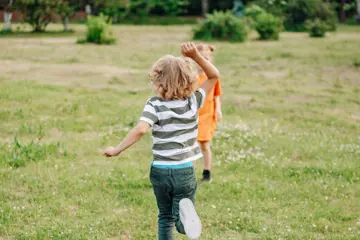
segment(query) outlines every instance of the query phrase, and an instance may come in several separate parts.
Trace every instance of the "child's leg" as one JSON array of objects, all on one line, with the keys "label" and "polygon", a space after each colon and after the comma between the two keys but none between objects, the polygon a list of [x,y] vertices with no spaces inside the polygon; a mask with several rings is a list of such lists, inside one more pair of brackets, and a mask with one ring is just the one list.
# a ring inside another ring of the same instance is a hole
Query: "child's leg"
[{"label": "child's leg", "polygon": [[169,176],[168,177],[168,172],[162,174],[163,169],[159,169],[155,170],[152,168],[150,176],[150,179],[152,183],[155,196],[156,196],[157,205],[159,210],[158,221],[158,240],[173,240],[173,230],[175,219],[172,213],[173,206],[172,205],[173,200],[171,192],[171,185],[167,184]]},{"label": "child's leg", "polygon": [[179,208],[179,203],[181,199],[187,198],[193,201],[194,203],[197,186],[197,184],[196,179],[193,168],[186,168],[182,169],[178,169],[174,170],[173,175],[174,180],[173,203],[172,207],[173,207],[172,211],[175,218],[175,224],[176,228],[179,233],[185,234],[184,226],[183,225],[180,219]]},{"label": "child's leg", "polygon": [[198,143],[200,143],[201,150],[203,154],[204,162],[204,170],[206,170],[210,171],[211,169],[212,158],[212,154],[210,145],[210,141],[203,141]]},{"label": "child's leg", "polygon": [[211,173],[212,155],[210,144],[210,141],[203,141],[199,143],[203,154],[204,164],[204,168],[202,176],[202,181],[210,182],[212,180],[211,177]]}]

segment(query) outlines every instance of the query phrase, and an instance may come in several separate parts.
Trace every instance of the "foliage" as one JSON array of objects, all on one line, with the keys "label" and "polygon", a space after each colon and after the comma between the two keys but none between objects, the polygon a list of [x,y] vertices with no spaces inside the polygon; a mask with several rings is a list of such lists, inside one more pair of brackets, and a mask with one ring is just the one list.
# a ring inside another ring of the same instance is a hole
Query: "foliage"
[{"label": "foliage", "polygon": [[100,16],[88,16],[87,25],[86,23],[87,27],[86,39],[78,41],[78,43],[82,43],[87,42],[87,43],[106,44],[113,44],[117,41],[113,34],[111,26],[111,22],[112,21],[108,22],[103,14],[98,15]]},{"label": "foliage", "polygon": [[257,16],[263,13],[266,13],[266,11],[261,7],[255,4],[251,4],[251,5],[246,7],[245,10],[245,16],[248,17],[253,18],[251,19],[255,20]]},{"label": "foliage", "polygon": [[57,9],[57,12],[60,16],[62,20],[62,22],[64,26],[64,31],[70,31],[68,24],[69,24],[69,18],[74,14],[76,9],[78,6],[78,1],[74,0],[63,0]]},{"label": "foliage", "polygon": [[187,0],[156,0],[154,6],[156,8],[162,9],[165,15],[174,16],[176,16],[180,14],[186,12],[185,7],[189,5],[189,1]]},{"label": "foliage", "polygon": [[250,3],[253,4],[257,5],[266,10],[266,12],[267,12],[279,17],[283,16],[285,10],[287,6],[287,4],[289,0],[254,0]]},{"label": "foliage", "polygon": [[15,3],[15,8],[23,13],[25,18],[25,22],[29,23],[32,27],[34,32],[40,32],[45,31],[47,25],[51,22],[53,13],[55,13],[63,1],[62,0],[58,1],[48,0],[16,0]]},{"label": "foliage", "polygon": [[264,9],[259,6],[255,4],[251,4],[251,5],[246,7],[244,12],[246,19],[247,20],[249,25],[251,28],[255,28],[256,18],[261,14],[267,12]]},{"label": "foliage", "polygon": [[119,24],[125,24],[146,25],[190,25],[197,24],[198,22],[198,18],[194,17],[190,17],[170,16],[149,16],[145,18],[133,15],[129,15],[119,21]]},{"label": "foliage", "polygon": [[120,18],[125,16],[130,7],[129,0],[96,0],[95,3],[95,7],[99,8],[99,11],[105,15],[106,17],[107,15],[107,20],[108,22],[112,19]]},{"label": "foliage", "polygon": [[286,30],[297,31],[304,31],[306,28],[305,24],[307,20],[312,21],[319,19],[328,25],[329,30],[336,30],[337,18],[336,14],[332,6],[328,2],[324,2],[321,0],[290,0],[287,7],[285,11],[285,20],[284,25]]},{"label": "foliage", "polygon": [[315,19],[315,21],[307,21],[306,23],[306,27],[309,33],[309,36],[312,37],[320,38],[325,37],[326,33],[327,32],[329,28],[328,25],[319,19]]},{"label": "foliage", "polygon": [[259,34],[259,39],[262,40],[278,40],[279,38],[279,33],[281,29],[281,23],[280,19],[276,17],[269,13],[262,13],[256,17],[256,30]]},{"label": "foliage", "polygon": [[243,42],[247,40],[248,35],[248,31],[244,21],[233,16],[231,11],[223,12],[219,11],[215,11],[214,14],[209,14],[204,22],[201,23],[198,27],[194,29],[194,39],[210,41],[213,40],[225,40],[233,42]]}]

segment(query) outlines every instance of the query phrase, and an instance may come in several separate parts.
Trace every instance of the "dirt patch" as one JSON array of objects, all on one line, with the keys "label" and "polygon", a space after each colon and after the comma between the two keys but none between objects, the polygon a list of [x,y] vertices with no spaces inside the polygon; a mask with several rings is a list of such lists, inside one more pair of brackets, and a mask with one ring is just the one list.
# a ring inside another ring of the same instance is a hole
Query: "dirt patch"
[{"label": "dirt patch", "polygon": [[291,95],[287,97],[287,100],[291,102],[313,102],[315,99],[309,96],[301,95]]},{"label": "dirt patch", "polygon": [[4,60],[0,60],[0,71],[5,79],[20,80],[31,80],[54,85],[61,85],[82,86],[92,88],[105,88],[109,86],[109,81],[114,78],[124,77],[141,72],[137,70],[108,65],[92,64],[82,64],[78,63],[68,64],[47,64],[35,62]]},{"label": "dirt patch", "polygon": [[286,78],[289,74],[289,72],[287,71],[262,71],[264,72],[255,73],[253,74],[263,76],[264,78],[273,79],[282,79]]},{"label": "dirt patch", "polygon": [[0,236],[0,240],[15,240],[15,238],[14,237],[6,236]]},{"label": "dirt patch", "polygon": [[360,86],[360,72],[358,69],[349,67],[341,66],[343,67],[323,67],[318,70],[321,74],[323,79],[327,82],[331,84],[335,84],[339,85],[340,88],[343,83],[343,85]]}]

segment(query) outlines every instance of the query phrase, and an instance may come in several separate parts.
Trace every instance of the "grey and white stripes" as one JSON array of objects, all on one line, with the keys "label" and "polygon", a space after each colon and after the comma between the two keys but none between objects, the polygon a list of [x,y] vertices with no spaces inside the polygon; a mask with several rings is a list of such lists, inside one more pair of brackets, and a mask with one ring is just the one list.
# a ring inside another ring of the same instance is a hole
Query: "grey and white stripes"
[{"label": "grey and white stripes", "polygon": [[153,97],[149,99],[145,106],[140,120],[144,121],[150,124],[153,128],[152,130],[154,165],[177,165],[192,161],[202,157],[200,149],[197,142],[198,128],[198,109],[204,104],[205,96],[205,92],[200,88],[188,99],[182,100],[166,101],[158,97]]}]

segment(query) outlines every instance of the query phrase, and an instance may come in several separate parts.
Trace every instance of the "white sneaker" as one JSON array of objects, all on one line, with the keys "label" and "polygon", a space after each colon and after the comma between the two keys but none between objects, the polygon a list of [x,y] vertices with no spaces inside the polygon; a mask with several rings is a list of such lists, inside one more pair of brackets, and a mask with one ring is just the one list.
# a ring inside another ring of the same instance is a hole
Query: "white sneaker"
[{"label": "white sneaker", "polygon": [[181,221],[184,227],[186,235],[192,240],[195,240],[199,238],[201,233],[201,228],[202,228],[200,219],[196,212],[193,202],[189,199],[188,198],[184,198],[179,202],[180,218]]}]

